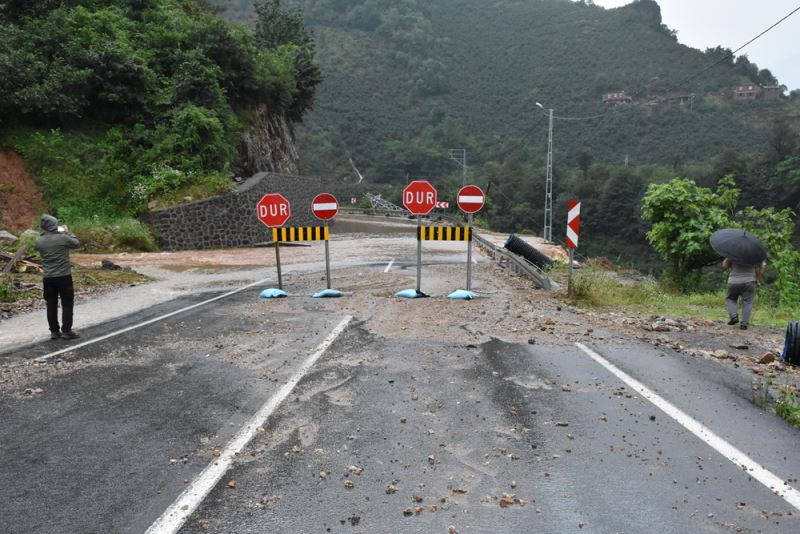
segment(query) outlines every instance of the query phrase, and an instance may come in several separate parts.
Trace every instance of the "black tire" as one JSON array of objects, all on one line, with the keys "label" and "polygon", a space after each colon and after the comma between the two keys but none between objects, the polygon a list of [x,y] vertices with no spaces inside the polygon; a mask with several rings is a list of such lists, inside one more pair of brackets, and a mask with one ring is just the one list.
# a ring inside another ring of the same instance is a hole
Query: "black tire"
[{"label": "black tire", "polygon": [[795,321],[790,323],[786,334],[789,336],[788,343],[788,351],[786,359],[791,363],[796,365],[800,365],[800,322]]},{"label": "black tire", "polygon": [[523,257],[541,269],[550,268],[553,266],[553,260],[546,255],[539,251],[534,247],[512,234],[509,237],[504,246],[508,250],[518,255]]}]

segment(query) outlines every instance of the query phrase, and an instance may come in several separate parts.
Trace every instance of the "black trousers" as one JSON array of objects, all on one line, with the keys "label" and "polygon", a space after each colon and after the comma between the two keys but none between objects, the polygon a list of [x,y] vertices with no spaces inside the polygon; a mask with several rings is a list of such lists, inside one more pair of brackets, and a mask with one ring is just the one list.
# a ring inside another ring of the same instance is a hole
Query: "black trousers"
[{"label": "black trousers", "polygon": [[72,276],[68,276],[45,278],[43,280],[43,288],[44,298],[47,304],[47,318],[50,331],[54,333],[59,332],[58,311],[58,301],[60,296],[62,309],[62,321],[61,330],[65,332],[72,330],[73,318],[74,292]]}]

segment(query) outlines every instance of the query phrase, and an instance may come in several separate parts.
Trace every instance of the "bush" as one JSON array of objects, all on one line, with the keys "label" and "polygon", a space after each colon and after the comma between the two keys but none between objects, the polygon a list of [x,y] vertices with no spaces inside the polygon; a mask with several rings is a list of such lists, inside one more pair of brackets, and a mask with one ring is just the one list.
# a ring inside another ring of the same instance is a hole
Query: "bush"
[{"label": "bush", "polygon": [[132,218],[106,219],[97,217],[88,219],[76,220],[69,225],[71,231],[75,233],[81,242],[81,251],[88,252],[154,251],[158,249],[155,239],[147,226]]}]

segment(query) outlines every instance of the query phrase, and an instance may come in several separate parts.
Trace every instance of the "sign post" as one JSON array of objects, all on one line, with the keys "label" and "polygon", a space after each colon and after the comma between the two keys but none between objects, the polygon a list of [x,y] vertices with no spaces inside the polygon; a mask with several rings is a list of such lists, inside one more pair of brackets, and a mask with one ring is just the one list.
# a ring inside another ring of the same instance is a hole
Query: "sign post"
[{"label": "sign post", "polygon": [[[473,214],[481,210],[485,203],[485,196],[483,192],[479,187],[473,185],[469,185],[462,188],[458,193],[457,202],[460,209],[464,212],[468,214],[468,226],[471,236],[473,224]],[[466,290],[471,292],[472,264],[472,242],[471,238],[468,244],[467,263],[467,281]]]},{"label": "sign post", "polygon": [[[269,228],[277,228],[282,226],[287,222],[291,215],[291,209],[289,201],[279,193],[270,193],[263,196],[256,206],[256,210],[258,219]],[[274,243],[276,254],[276,264],[279,290],[283,291],[280,258],[279,243],[276,239]]]},{"label": "sign post", "polygon": [[[437,200],[437,191],[428,181],[422,180],[414,180],[407,185],[403,192],[403,205],[410,213],[417,216],[417,235],[419,235],[421,224],[421,217],[427,215],[435,208]],[[422,245],[421,240],[418,240],[417,249],[417,267],[416,290],[417,296],[425,296],[421,291],[421,261]]]},{"label": "sign post", "polygon": [[[334,218],[338,212],[338,203],[336,199],[332,194],[323,193],[316,196],[312,202],[312,210],[314,215],[319,219],[325,221],[325,228],[327,234],[328,221]],[[326,238],[325,243],[326,277],[327,285],[327,289],[331,291],[330,259],[329,242]]]},{"label": "sign post", "polygon": [[580,212],[581,202],[576,200],[570,200],[568,205],[569,209],[568,214],[567,234],[566,243],[569,253],[568,297],[573,297],[573,273],[574,251],[578,244],[580,220]]}]

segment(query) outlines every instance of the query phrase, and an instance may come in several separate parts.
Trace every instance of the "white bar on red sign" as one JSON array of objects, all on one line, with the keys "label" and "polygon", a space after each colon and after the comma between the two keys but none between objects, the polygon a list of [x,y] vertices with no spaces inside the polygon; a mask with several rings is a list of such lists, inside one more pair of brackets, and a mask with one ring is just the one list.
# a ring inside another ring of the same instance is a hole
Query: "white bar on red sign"
[{"label": "white bar on red sign", "polygon": [[318,211],[337,210],[338,207],[336,203],[315,203],[317,204],[313,204],[313,209],[314,211]]},{"label": "white bar on red sign", "polygon": [[463,203],[483,203],[484,201],[484,197],[482,196],[459,196],[458,198],[458,202]]}]

